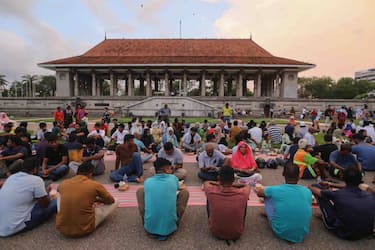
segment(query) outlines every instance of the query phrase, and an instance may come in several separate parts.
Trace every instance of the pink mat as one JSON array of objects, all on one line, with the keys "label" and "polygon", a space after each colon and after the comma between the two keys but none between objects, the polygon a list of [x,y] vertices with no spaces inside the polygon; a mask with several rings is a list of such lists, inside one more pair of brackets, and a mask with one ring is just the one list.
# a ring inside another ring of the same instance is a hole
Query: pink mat
[{"label": "pink mat", "polygon": [[[137,207],[136,190],[143,186],[139,185],[130,185],[129,189],[125,192],[121,192],[114,188],[113,184],[104,184],[104,186],[111,194],[115,198],[119,199],[119,207]],[[206,206],[206,198],[205,193],[201,190],[201,186],[188,186],[187,189],[189,191],[190,195],[188,203],[189,206]],[[251,192],[248,202],[248,206],[265,206],[259,199],[254,192]],[[53,188],[57,189],[57,185],[53,185]]]},{"label": "pink mat", "polygon": [[[184,162],[187,163],[197,163],[196,158],[197,154],[187,153],[185,154],[184,155]],[[261,157],[265,159],[266,160],[270,159],[274,159],[277,157],[282,157],[282,155],[272,156],[264,154],[255,154],[255,158]],[[106,154],[104,158],[105,161],[115,161],[116,159],[116,155],[114,154],[110,155]],[[155,155],[148,161],[151,162],[155,161],[156,158]],[[231,158],[232,158],[232,155],[226,155],[226,157]]]}]

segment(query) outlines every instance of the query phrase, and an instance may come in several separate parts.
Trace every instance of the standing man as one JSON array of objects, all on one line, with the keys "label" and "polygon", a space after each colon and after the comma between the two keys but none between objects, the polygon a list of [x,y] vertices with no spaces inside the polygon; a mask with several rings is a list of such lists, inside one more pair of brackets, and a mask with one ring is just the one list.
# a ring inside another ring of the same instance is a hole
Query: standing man
[{"label": "standing man", "polygon": [[224,107],[222,108],[223,118],[223,119],[225,123],[229,123],[232,115],[232,109],[229,105],[229,103],[226,103]]},{"label": "standing man", "polygon": [[170,161],[163,158],[159,158],[153,163],[156,171],[156,175],[147,179],[144,184],[144,188],[139,188],[137,191],[137,198],[139,211],[146,231],[159,240],[166,240],[170,234],[177,230],[177,226],[185,211],[189,197],[189,192],[186,190],[180,190],[176,196],[179,186],[178,179],[173,174],[173,168]]},{"label": "standing man", "polygon": [[[78,167],[77,175],[69,179],[64,181],[59,185],[58,190],[60,194],[59,203],[59,210],[56,219],[56,227],[59,232],[68,237],[80,237],[92,233],[105,218],[113,212],[118,205],[118,203],[104,187],[103,185],[91,179],[95,167],[89,162],[85,162]],[[99,205],[95,203],[102,203]]]},{"label": "standing man", "polygon": [[171,115],[171,111],[167,104],[165,104],[164,107],[159,110],[159,120],[165,121],[168,125],[169,123],[169,119]]},{"label": "standing man", "polygon": [[28,158],[23,163],[21,171],[10,176],[5,182],[0,190],[0,236],[4,237],[12,235],[22,231],[31,230],[46,221],[55,214],[57,209],[56,200],[51,201],[47,193],[43,180],[39,177],[35,176],[38,172],[38,165],[35,158]]},{"label": "standing man", "polygon": [[299,169],[296,165],[289,163],[284,167],[283,174],[286,184],[276,186],[260,187],[255,188],[255,191],[259,197],[264,197],[265,211],[266,215],[274,233],[280,238],[295,243],[303,242],[305,236],[309,233],[309,228],[311,219],[312,211],[311,205],[312,201],[312,194],[310,190],[303,186],[297,184],[299,179]]},{"label": "standing man", "polygon": [[64,121],[64,115],[61,109],[61,107],[57,107],[57,108],[54,113],[54,121],[58,124],[63,125]]},{"label": "standing man", "polygon": [[234,180],[234,169],[228,166],[223,166],[220,171],[219,178],[218,176],[219,182],[208,181],[204,183],[204,190],[207,197],[207,209],[209,220],[208,222],[210,230],[215,237],[226,240],[236,240],[244,233],[246,214],[247,206],[247,202],[249,198],[250,190],[250,186],[243,184],[233,184]]}]

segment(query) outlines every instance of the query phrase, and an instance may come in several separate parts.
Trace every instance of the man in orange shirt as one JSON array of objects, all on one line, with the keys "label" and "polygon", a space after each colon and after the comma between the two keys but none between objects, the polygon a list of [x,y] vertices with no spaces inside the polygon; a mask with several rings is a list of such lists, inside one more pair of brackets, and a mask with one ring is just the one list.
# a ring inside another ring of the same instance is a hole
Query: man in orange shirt
[{"label": "man in orange shirt", "polygon": [[60,107],[57,107],[56,111],[54,113],[54,121],[58,123],[59,124],[63,124],[64,120],[64,117],[63,112],[62,112]]},{"label": "man in orange shirt", "polygon": [[[58,191],[60,195],[58,202],[58,213],[56,219],[56,227],[59,232],[68,237],[79,237],[87,235],[93,232],[100,223],[113,212],[118,205],[118,201],[114,199],[110,193],[105,189],[103,185],[91,179],[93,173],[94,167],[90,162],[85,162],[78,167],[77,175],[69,179],[62,182],[58,188]],[[102,203],[99,206],[98,203]]]},{"label": "man in orange shirt", "polygon": [[294,156],[293,163],[299,166],[299,178],[306,179],[313,179],[311,178],[317,179],[321,178],[326,179],[328,176],[327,168],[328,164],[322,160],[316,157],[314,157],[309,153],[313,151],[313,146],[309,145],[306,139],[300,139],[298,143],[299,148]]},{"label": "man in orange shirt", "polygon": [[235,141],[235,136],[239,134],[241,132],[241,128],[238,126],[238,122],[236,119],[233,123],[234,126],[231,128],[230,129],[229,133],[230,141],[234,141],[233,142]]}]

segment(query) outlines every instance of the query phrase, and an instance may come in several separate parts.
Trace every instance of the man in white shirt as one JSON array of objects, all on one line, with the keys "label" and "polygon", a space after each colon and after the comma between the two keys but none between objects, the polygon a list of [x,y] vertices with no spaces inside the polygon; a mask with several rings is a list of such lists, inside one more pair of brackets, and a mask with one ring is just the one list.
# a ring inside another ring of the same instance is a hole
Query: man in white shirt
[{"label": "man in white shirt", "polygon": [[250,134],[251,138],[252,139],[258,144],[260,144],[262,139],[263,132],[262,129],[256,126],[256,123],[254,123],[254,127],[251,128],[248,133]]},{"label": "man in white shirt", "polygon": [[5,182],[3,186],[0,190],[0,236],[3,237],[13,235],[19,232],[33,229],[47,220],[55,214],[57,210],[57,205],[56,200],[51,201],[47,193],[44,182],[40,177],[35,175],[38,171],[38,167],[35,158],[29,158],[24,161],[22,171],[16,173],[10,176]]},{"label": "man in white shirt", "polygon": [[110,142],[115,141],[116,145],[121,144],[123,144],[125,135],[129,133],[130,132],[124,129],[125,128],[124,124],[120,124],[119,123],[118,128],[112,135],[111,140],[112,141]]},{"label": "man in white shirt", "polygon": [[309,127],[307,132],[305,134],[303,138],[307,140],[308,143],[307,144],[312,146],[314,147],[316,143],[313,133],[315,132],[315,129],[311,127]]},{"label": "man in white shirt", "polygon": [[105,131],[102,129],[100,129],[101,125],[100,123],[96,123],[95,125],[95,129],[88,134],[87,137],[91,137],[95,138],[96,142],[96,143],[98,146],[102,147],[106,146],[104,145],[109,142],[107,136],[106,138]]}]

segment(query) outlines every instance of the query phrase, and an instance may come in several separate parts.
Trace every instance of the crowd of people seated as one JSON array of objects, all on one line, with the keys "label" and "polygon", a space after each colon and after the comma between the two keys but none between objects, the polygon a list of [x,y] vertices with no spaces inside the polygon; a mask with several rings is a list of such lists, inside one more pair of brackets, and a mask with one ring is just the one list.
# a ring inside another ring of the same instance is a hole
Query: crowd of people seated
[{"label": "crowd of people seated", "polygon": [[[318,200],[325,226],[341,238],[348,239],[359,239],[372,234],[375,212],[375,201],[374,190],[368,186],[360,186],[365,171],[375,171],[375,129],[367,118],[356,127],[352,121],[338,124],[333,123],[324,133],[324,144],[319,144],[314,134],[323,132],[314,122],[310,126],[303,121],[298,124],[292,116],[285,127],[272,120],[267,124],[264,120],[259,125],[251,119],[248,123],[230,119],[226,116],[211,124],[207,122],[191,124],[177,118],[170,123],[168,112],[155,121],[136,118],[125,124],[113,119],[110,111],[106,108],[99,122],[90,128],[87,122],[87,111],[78,104],[74,113],[69,106],[64,110],[56,108],[52,131],[43,121],[33,136],[28,133],[27,123],[22,123],[16,128],[9,122],[3,125],[3,130],[0,134],[1,151],[0,156],[0,177],[5,179],[0,190],[0,236],[8,236],[32,229],[56,214],[56,229],[66,237],[80,237],[91,233],[119,204],[100,182],[90,179],[95,175],[103,175],[106,171],[105,154],[115,154],[115,167],[109,171],[109,178],[114,182],[134,182],[144,184],[137,192],[138,207],[145,231],[158,240],[166,240],[177,228],[188,204],[189,192],[181,183],[189,174],[184,165],[184,155],[196,156],[199,178],[204,182],[202,187],[207,197],[208,226],[213,235],[226,241],[238,239],[244,232],[248,198],[252,188],[258,196],[264,198],[265,214],[273,231],[279,238],[295,243],[302,242],[308,233],[312,212],[312,194]],[[262,185],[263,178],[256,160],[256,155],[277,151],[283,158],[285,184],[266,187]],[[55,181],[65,178],[58,186],[56,200],[49,192],[48,181]],[[297,184],[300,179],[316,179],[318,184],[306,187]],[[143,165],[152,160],[154,165],[149,170],[152,176],[145,179]],[[346,185],[336,185],[337,180],[345,181]],[[342,190],[332,192],[333,186]]]}]

